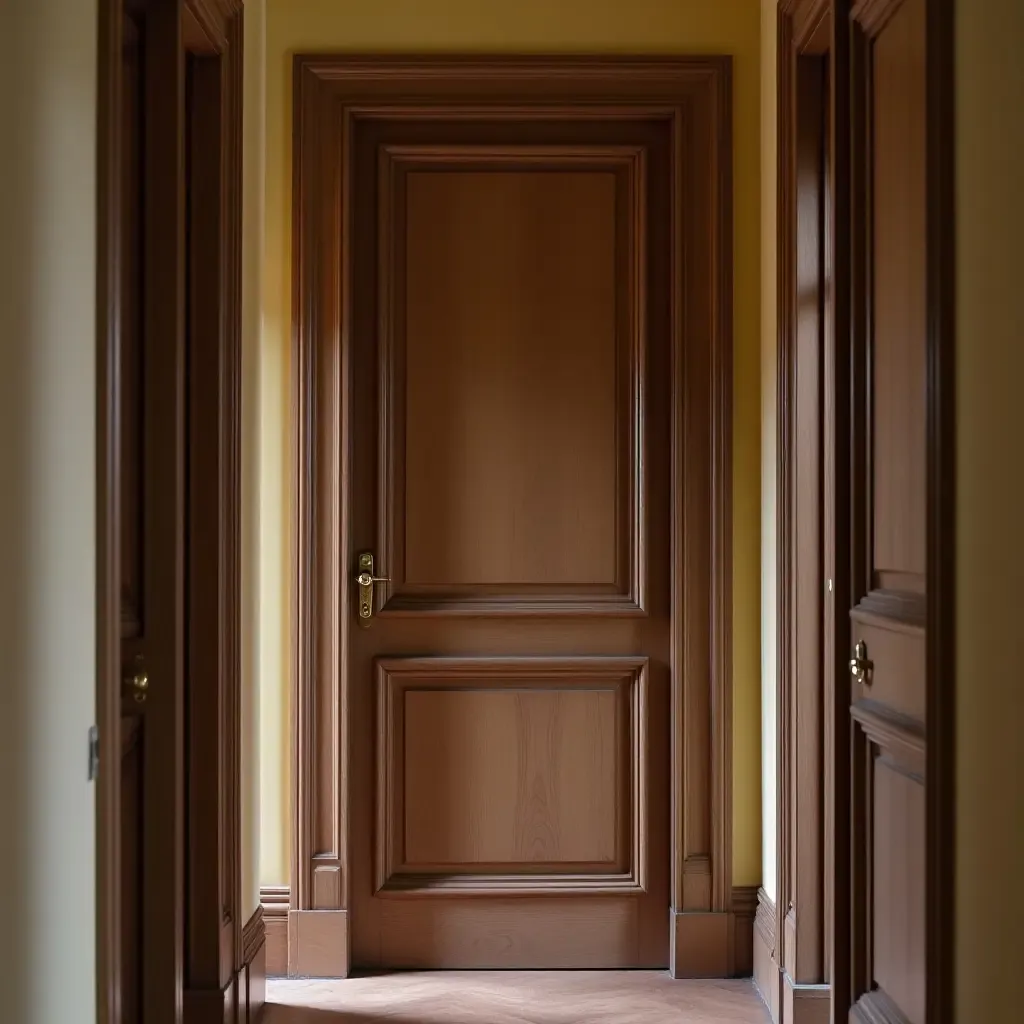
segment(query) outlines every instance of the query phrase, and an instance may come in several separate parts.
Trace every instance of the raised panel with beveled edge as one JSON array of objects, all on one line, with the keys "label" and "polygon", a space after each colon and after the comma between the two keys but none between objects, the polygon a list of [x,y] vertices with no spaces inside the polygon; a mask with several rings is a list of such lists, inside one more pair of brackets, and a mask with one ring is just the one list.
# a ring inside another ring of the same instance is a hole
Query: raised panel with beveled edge
[{"label": "raised panel with beveled edge", "polygon": [[854,473],[852,489],[857,601],[851,612],[851,706],[854,774],[851,795],[852,1020],[898,1020],[921,1024],[925,1018],[925,919],[926,531],[927,286],[925,0],[862,0],[854,6],[852,61],[855,105],[852,176],[855,207],[854,314]]},{"label": "raised panel with beveled edge", "polygon": [[925,790],[920,777],[914,777],[903,764],[883,750],[874,760],[873,827],[873,915],[874,976],[878,987],[897,1003],[909,1020],[918,1024],[924,1023],[925,969]]},{"label": "raised panel with beveled edge", "polygon": [[925,292],[925,109],[924,0],[903,0],[872,45],[872,287],[871,324],[873,516],[873,588],[924,591],[925,554],[926,311]]},{"label": "raised panel with beveled edge", "polygon": [[377,662],[378,696],[378,890],[433,893],[638,892],[643,889],[645,837],[644,793],[646,785],[646,659],[638,658],[477,659],[469,658],[386,658]]},{"label": "raised panel with beveled edge", "polygon": [[643,603],[640,579],[642,483],[637,448],[643,413],[643,290],[641,181],[642,151],[628,147],[385,147],[381,152],[380,282],[381,416],[380,552],[392,583],[383,596],[382,611],[497,610],[641,610]]}]

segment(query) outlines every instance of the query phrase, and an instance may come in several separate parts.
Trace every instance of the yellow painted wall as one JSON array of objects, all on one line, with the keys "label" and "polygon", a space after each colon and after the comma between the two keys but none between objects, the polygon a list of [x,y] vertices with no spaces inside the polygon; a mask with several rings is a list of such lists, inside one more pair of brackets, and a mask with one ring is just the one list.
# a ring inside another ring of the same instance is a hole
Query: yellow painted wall
[{"label": "yellow painted wall", "polygon": [[1024,475],[1022,399],[1024,376],[1024,190],[1024,61],[1024,5],[1018,0],[959,0],[957,9],[957,371],[958,375],[957,826],[957,1021],[1006,1022],[1021,1020],[1020,957],[1024,916],[1024,773],[1021,756],[1021,731],[1024,720],[1024,587]]},{"label": "yellow painted wall", "polygon": [[289,874],[288,683],[290,667],[287,485],[291,475],[288,427],[290,316],[290,267],[291,55],[298,51],[544,51],[728,53],[735,57],[735,215],[734,626],[734,883],[755,884],[761,880],[760,809],[760,710],[759,629],[760,387],[759,283],[760,248],[759,109],[760,11],[756,0],[522,0],[500,3],[477,0],[267,0],[267,138],[264,311],[261,357],[261,730],[263,818],[260,875],[262,884],[283,884]]},{"label": "yellow painted wall", "polygon": [[[0,1],[0,221],[0,672],[0,823],[0,877],[3,881],[5,926],[0,931],[0,1019],[11,1024],[91,1024],[96,1018],[95,865],[95,787],[87,778],[88,729],[95,720],[96,680],[96,460],[96,236],[97,12],[95,0]],[[117,750],[117,737],[106,737],[106,750]]]}]

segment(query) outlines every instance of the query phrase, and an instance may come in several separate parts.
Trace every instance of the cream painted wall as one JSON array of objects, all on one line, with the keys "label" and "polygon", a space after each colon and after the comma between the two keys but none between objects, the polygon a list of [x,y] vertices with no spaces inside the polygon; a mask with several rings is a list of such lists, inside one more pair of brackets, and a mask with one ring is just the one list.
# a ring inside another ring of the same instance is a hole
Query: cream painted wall
[{"label": "cream painted wall", "polygon": [[776,648],[777,571],[776,560],[776,461],[777,303],[776,280],[777,147],[777,0],[761,0],[761,429],[761,779],[762,801],[762,886],[773,901],[777,898],[777,839]]},{"label": "cream painted wall", "polygon": [[760,403],[759,309],[760,219],[758,112],[760,27],[757,0],[631,0],[521,0],[502,4],[465,0],[267,0],[267,141],[264,306],[261,376],[261,567],[260,574],[262,799],[261,882],[283,884],[289,875],[288,703],[290,666],[287,490],[291,472],[288,428],[290,312],[290,268],[291,54],[301,50],[687,52],[733,53],[735,60],[735,220],[734,615],[734,883],[755,884],[761,880],[760,815],[759,525]]},{"label": "cream painted wall", "polygon": [[87,735],[95,716],[95,330],[96,3],[91,0],[0,0],[0,133],[5,146],[0,165],[0,513],[0,720],[4,733],[0,748],[0,865],[7,925],[0,931],[0,1017],[15,1024],[89,1023],[95,1020],[95,787],[87,781]]},{"label": "cream painted wall", "polygon": [[242,734],[241,750],[242,914],[247,921],[259,905],[260,770],[259,701],[259,605],[260,505],[259,476],[260,406],[259,375],[262,296],[265,140],[264,136],[265,88],[265,0],[247,0],[244,10],[243,148],[242,353],[242,565],[242,691],[241,700]]},{"label": "cream painted wall", "polygon": [[1020,740],[1024,711],[1024,552],[1020,538],[1024,515],[1024,469],[1021,389],[1024,378],[1024,305],[1022,239],[1024,235],[1024,62],[1024,5],[1018,0],[958,0],[957,9],[957,371],[958,375],[957,632],[957,1020],[968,1022],[1007,1022],[1021,1019],[1020,958],[1024,900],[1024,788]]}]

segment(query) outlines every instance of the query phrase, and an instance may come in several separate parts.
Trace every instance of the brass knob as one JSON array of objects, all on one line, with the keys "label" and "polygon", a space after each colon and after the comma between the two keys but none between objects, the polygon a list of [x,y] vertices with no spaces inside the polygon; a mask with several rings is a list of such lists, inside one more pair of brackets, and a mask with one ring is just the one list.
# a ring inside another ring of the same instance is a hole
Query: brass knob
[{"label": "brass knob", "polygon": [[142,703],[146,701],[149,687],[149,682],[148,675],[142,671],[125,677],[123,684],[125,691],[132,694],[137,703]]},{"label": "brass knob", "polygon": [[871,681],[870,676],[874,666],[872,661],[867,658],[867,645],[862,639],[855,644],[853,655],[849,663],[851,676],[858,684],[870,685]]}]

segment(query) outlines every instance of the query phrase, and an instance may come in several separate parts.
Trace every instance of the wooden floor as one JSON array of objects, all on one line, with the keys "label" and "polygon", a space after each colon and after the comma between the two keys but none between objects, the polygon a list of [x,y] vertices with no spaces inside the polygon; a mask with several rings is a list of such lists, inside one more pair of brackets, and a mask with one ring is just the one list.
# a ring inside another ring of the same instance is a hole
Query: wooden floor
[{"label": "wooden floor", "polygon": [[667,975],[649,972],[442,972],[381,975],[340,981],[276,980],[268,981],[268,1004],[262,1024],[372,1024],[379,1021],[391,1024],[670,1024],[765,1024],[769,1018],[750,981],[672,981]]}]

